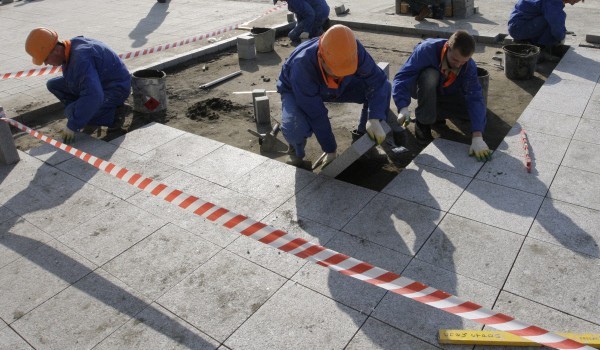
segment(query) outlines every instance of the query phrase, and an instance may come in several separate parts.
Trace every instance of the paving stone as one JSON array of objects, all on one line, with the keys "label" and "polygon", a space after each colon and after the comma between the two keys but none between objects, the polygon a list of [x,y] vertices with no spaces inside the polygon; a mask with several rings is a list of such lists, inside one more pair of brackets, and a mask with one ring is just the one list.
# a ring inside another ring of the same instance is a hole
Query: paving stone
[{"label": "paving stone", "polygon": [[207,138],[189,133],[185,133],[180,136],[145,154],[152,155],[154,159],[177,168],[182,169],[215,150],[224,145],[222,142],[215,141]]},{"label": "paving stone", "polygon": [[[540,132],[532,131],[525,129],[529,145],[529,153],[531,158],[536,160],[554,164],[560,164],[570,144],[570,138],[559,137]],[[518,121],[495,151],[505,151],[516,157],[524,160],[524,151],[523,144],[521,140],[521,126]]]},{"label": "paving stone", "polygon": [[148,297],[154,300],[176,284],[217,253],[221,248],[205,240],[201,239],[191,233],[172,224],[168,224],[144,239],[103,266],[104,269],[130,286],[143,293]]},{"label": "paving stone", "polygon": [[567,78],[564,78],[556,74],[551,74],[540,88],[536,94],[536,97],[538,94],[561,95],[566,99],[584,97],[589,99],[596,85],[596,81],[582,80],[571,80]]},{"label": "paving stone", "polygon": [[110,143],[137,153],[139,154],[143,154],[159,147],[184,134],[185,132],[162,124],[153,122],[135,130],[131,131],[126,134],[111,141]]},{"label": "paving stone", "polygon": [[353,338],[345,349],[350,350],[371,350],[386,349],[409,350],[415,349],[430,350],[438,349],[438,348],[420,340],[413,336],[388,325],[374,318],[370,317]]},{"label": "paving stone", "polygon": [[449,212],[461,216],[477,221],[517,233],[525,235],[528,231],[533,220],[542,202],[543,197],[533,194],[478,180],[473,180]]},{"label": "paving stone", "polygon": [[476,280],[501,289],[508,275],[524,237],[514,233],[496,228],[454,215],[447,214],[416,256],[420,260],[425,261],[439,267]]},{"label": "paving stone", "polygon": [[[352,278],[313,263],[308,263],[291,279],[303,285],[332,299],[366,314],[370,313],[382,298],[386,291],[376,286]],[[400,274],[408,264],[411,256],[401,254],[363,239],[342,233],[333,238],[326,247],[338,252],[366,262],[375,266]]]},{"label": "paving stone", "polygon": [[441,210],[446,211],[452,206],[471,180],[471,178],[435,168],[411,163],[382,190],[381,192]]},{"label": "paving stone", "polygon": [[126,202],[120,202],[98,216],[80,226],[75,230],[70,231],[59,237],[59,240],[99,266],[104,264],[165,225],[167,221],[159,218]]},{"label": "paving stone", "polygon": [[107,273],[100,270],[96,270],[70,287],[59,293],[51,299],[12,324],[15,330],[30,342],[35,348],[70,349],[76,344],[77,348],[88,349],[93,347],[120,327],[146,307],[150,301],[144,299],[131,289]]},{"label": "paving stone", "polygon": [[600,174],[585,171],[561,166],[550,188],[548,197],[589,208],[600,210],[600,199],[596,191],[590,190],[600,188]]},{"label": "paving stone", "polygon": [[[242,348],[250,350],[267,349],[343,349],[367,317],[358,312],[297,284],[290,282],[284,286],[229,338],[224,344],[233,349]],[[269,332],[257,332],[256,329],[265,329]]]},{"label": "paving stone", "polygon": [[0,205],[0,223],[13,219],[12,221],[17,220],[15,219],[14,219],[17,215],[5,207]]},{"label": "paving stone", "polygon": [[[291,254],[286,253],[250,238],[241,236],[226,247],[229,250],[244,258],[254,262],[261,266],[288,278],[292,277],[301,267],[307,263],[307,260],[299,258]],[[278,209],[268,216],[263,222],[275,228],[317,244],[326,246],[328,243],[339,231],[333,229],[302,217],[298,217],[295,211]]]},{"label": "paving stone", "polygon": [[0,269],[17,259],[27,254],[30,250],[34,249],[45,242],[53,238],[23,219],[13,215],[11,219],[0,223]]},{"label": "paving stone", "polygon": [[61,291],[93,270],[96,266],[75,253],[59,242],[52,240],[39,245],[36,249],[30,250],[21,258],[0,269],[0,296],[0,317],[4,320],[11,322],[20,318]]},{"label": "paving stone", "polygon": [[563,246],[574,251],[600,258],[600,250],[599,246],[600,238],[600,233],[597,229],[600,225],[600,214],[597,210],[589,209],[559,201],[546,198],[529,232],[528,237],[536,238],[543,241]]},{"label": "paving stone", "polygon": [[532,160],[530,173],[526,170],[524,157],[519,158],[513,155],[502,152],[495,152],[493,161],[487,162],[478,174],[476,178],[477,179],[536,194],[543,196],[547,193],[551,183],[558,169],[558,165],[535,160]]},{"label": "paving stone", "polygon": [[555,112],[551,112],[539,109],[530,104],[521,115],[518,120],[518,122],[527,133],[533,131],[566,138],[571,138],[575,132],[580,119],[578,117],[582,115],[580,114],[576,117]]},{"label": "paving stone", "polygon": [[469,145],[467,145],[445,139],[437,138],[424,149],[413,161],[417,165],[425,165],[466,176],[473,177],[478,172],[483,163],[477,161],[468,155]]},{"label": "paving stone", "polygon": [[600,120],[600,100],[590,100],[587,105],[583,115],[582,118],[586,119],[599,120]]},{"label": "paving stone", "polygon": [[597,324],[600,320],[600,300],[597,285],[589,282],[600,280],[600,260],[586,255],[582,255],[562,247],[527,237],[503,290]]},{"label": "paving stone", "polygon": [[49,174],[52,168],[43,164],[43,162],[21,151],[18,151],[20,159],[18,163],[10,165],[0,165],[0,179],[2,179],[2,190],[0,193],[0,204],[5,202],[24,189],[35,179],[38,171],[44,171]]},{"label": "paving stone", "polygon": [[583,170],[600,174],[600,145],[596,144],[573,140],[570,145],[562,163],[562,165],[576,169]]},{"label": "paving stone", "polygon": [[[416,302],[398,294],[388,293],[377,307],[371,316],[431,344],[438,344],[438,333],[440,329],[481,329],[481,325],[427,305]],[[488,308],[492,306],[498,292],[498,289],[466,277],[418,260],[412,260],[403,276],[413,279],[457,296],[466,301],[471,301]],[[437,345],[444,348],[457,349],[457,346],[447,346]],[[470,350],[471,346],[462,348]]]},{"label": "paving stone", "polygon": [[[528,106],[525,111],[530,109],[534,109],[547,112],[567,115],[569,116],[580,117],[582,116],[590,96],[578,96],[580,97],[572,96],[567,99],[560,93],[543,93],[541,94],[536,94]],[[558,124],[559,127],[564,125]]]},{"label": "paving stone", "polygon": [[593,58],[593,54],[584,48],[579,47],[577,48],[570,48],[553,71],[553,74],[565,79],[580,81],[596,82],[600,76],[600,64]]},{"label": "paving stone", "polygon": [[227,186],[237,179],[248,173],[266,160],[267,158],[261,156],[229,145],[224,145],[190,165],[186,167],[186,171],[202,178],[223,186]]},{"label": "paving stone", "polygon": [[344,227],[344,231],[360,238],[365,239],[406,255],[414,255],[428,238],[444,215],[441,211],[384,194],[379,194]]},{"label": "paving stone", "polygon": [[600,135],[600,120],[581,119],[576,131],[573,137],[574,140],[584,141],[589,143],[600,144],[600,140],[598,136]]},{"label": "paving stone", "polygon": [[26,343],[21,337],[10,328],[6,326],[4,322],[0,321],[0,349],[21,350],[29,350],[29,349],[33,350],[33,348]]},{"label": "paving stone", "polygon": [[204,350],[215,349],[220,343],[188,324],[164,308],[157,304],[153,303],[150,308],[145,309],[94,348],[100,350],[125,349],[193,349]]},{"label": "paving stone", "polygon": [[172,312],[218,341],[224,341],[274,294],[284,284],[285,279],[234,254],[223,250],[214,257],[161,297],[158,302]]},{"label": "paving stone", "polygon": [[[106,157],[114,153],[118,147],[90,136],[82,133],[78,133],[72,146],[82,151],[98,157]],[[26,153],[41,160],[50,165],[54,166],[64,162],[67,160],[75,158],[74,156],[47,143],[41,143],[40,146],[30,149]]]},{"label": "paving stone", "polygon": [[246,176],[240,177],[231,183],[228,187],[234,190],[273,205],[278,206],[289,199],[316,179],[317,175],[307,171],[293,167],[278,161],[267,159],[251,171]]},{"label": "paving stone", "polygon": [[[309,219],[339,230],[363,208],[371,198],[375,196],[376,192],[337,180],[321,177],[312,182],[284,204],[281,209],[288,210],[295,210],[298,216]],[[327,201],[319,200],[322,198],[327,198]]]}]

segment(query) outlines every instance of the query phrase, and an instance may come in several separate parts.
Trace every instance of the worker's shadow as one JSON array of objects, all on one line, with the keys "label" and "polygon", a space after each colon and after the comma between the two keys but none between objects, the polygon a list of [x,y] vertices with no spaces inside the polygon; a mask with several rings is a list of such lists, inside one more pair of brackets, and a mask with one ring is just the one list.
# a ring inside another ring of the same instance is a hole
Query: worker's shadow
[{"label": "worker's shadow", "polygon": [[130,45],[134,48],[142,47],[143,45],[147,44],[148,40],[147,36],[159,28],[166,18],[169,13],[168,8],[170,2],[162,3],[155,2],[145,18],[141,19],[133,30],[129,34],[129,36],[134,42]]},{"label": "worker's shadow", "polygon": [[[12,165],[0,165],[0,204],[0,280],[12,282],[0,286],[4,309],[0,309],[0,317],[9,325],[24,317],[25,322],[33,322],[34,337],[54,339],[36,326],[36,321],[31,316],[30,312],[57,294],[66,293],[73,287],[112,308],[119,314],[127,315],[137,323],[141,322],[154,331],[179,343],[212,349],[212,344],[195,334],[170,315],[141,298],[106,278],[106,273],[101,271],[96,265],[82,258],[61,242],[61,236],[76,229],[84,222],[96,216],[117,210],[118,198],[87,184],[98,173],[97,169],[46,144],[30,150],[30,154],[44,159],[45,163],[22,153],[20,162]],[[99,149],[97,142],[89,142],[92,138],[83,136],[73,146],[105,159],[110,158],[117,147]],[[80,167],[81,165],[90,166],[88,170],[68,174],[65,166]],[[63,310],[63,312],[83,312],[78,316],[92,321],[97,315],[85,314],[85,310]],[[27,185],[13,173],[23,174],[35,173]],[[54,332],[69,332],[61,322],[55,324]],[[30,286],[24,290],[19,290],[20,286]],[[61,347],[57,345],[45,344],[51,347]],[[35,264],[35,268],[31,268],[29,263]],[[99,327],[107,327],[103,325],[95,324]],[[84,343],[90,339],[81,339]]]}]

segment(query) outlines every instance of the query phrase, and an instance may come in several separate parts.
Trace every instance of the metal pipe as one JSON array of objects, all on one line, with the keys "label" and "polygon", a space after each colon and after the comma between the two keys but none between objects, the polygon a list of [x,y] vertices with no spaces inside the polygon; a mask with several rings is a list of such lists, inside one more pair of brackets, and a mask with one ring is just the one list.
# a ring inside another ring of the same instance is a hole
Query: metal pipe
[{"label": "metal pipe", "polygon": [[204,89],[206,89],[214,85],[234,77],[243,73],[242,72],[240,69],[239,71],[237,71],[222,77],[210,82],[199,86],[199,88]]}]

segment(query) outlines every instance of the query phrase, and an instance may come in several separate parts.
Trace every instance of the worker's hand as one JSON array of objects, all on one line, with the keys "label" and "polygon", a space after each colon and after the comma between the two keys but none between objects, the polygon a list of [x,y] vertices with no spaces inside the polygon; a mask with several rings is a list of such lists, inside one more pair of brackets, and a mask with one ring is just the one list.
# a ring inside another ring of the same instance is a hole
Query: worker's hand
[{"label": "worker's hand", "polygon": [[300,40],[304,40],[309,38],[309,33],[307,32],[302,32],[299,37]]},{"label": "worker's hand", "polygon": [[385,140],[386,136],[386,134],[383,129],[378,119],[369,119],[366,124],[366,130],[369,136],[372,140],[376,142],[377,145],[379,145]]},{"label": "worker's hand", "polygon": [[322,169],[324,168],[332,162],[337,157],[337,153],[335,152],[331,152],[333,153],[327,153],[323,161],[322,168]]},{"label": "worker's hand", "polygon": [[66,144],[69,144],[73,142],[75,137],[75,132],[67,127],[65,127],[61,132],[61,134],[60,135],[63,141],[62,142]]},{"label": "worker's hand", "polygon": [[481,136],[474,136],[472,139],[472,143],[469,151],[469,155],[472,156],[474,155],[478,161],[491,160],[492,152]]},{"label": "worker's hand", "polygon": [[398,124],[404,127],[407,127],[410,123],[411,112],[410,111],[407,107],[403,107],[400,111],[398,115],[397,120]]}]

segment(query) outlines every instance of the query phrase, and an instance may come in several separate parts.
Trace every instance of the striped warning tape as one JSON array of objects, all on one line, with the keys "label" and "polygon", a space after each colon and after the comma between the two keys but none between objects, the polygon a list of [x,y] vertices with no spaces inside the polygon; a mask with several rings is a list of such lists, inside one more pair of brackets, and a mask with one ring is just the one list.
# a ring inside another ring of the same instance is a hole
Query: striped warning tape
[{"label": "striped warning tape", "polygon": [[6,118],[2,111],[1,120],[53,146],[71,154],[101,170],[159,198],[176,205],[201,217],[221,225],[229,229],[268,245],[343,274],[436,308],[479,323],[526,338],[534,342],[558,349],[580,349],[593,350],[593,348],[535,326],[517,320],[507,315],[490,310],[472,302],[463,300],[450,294],[351,257],[326,248],[231,211],[178,190],[94,156],[46,136],[16,121]]},{"label": "striped warning tape", "polygon": [[[129,59],[167,50],[206,39],[228,32],[232,31],[243,25],[258,19],[279,10],[287,5],[280,4],[280,5],[270,9],[259,16],[247,21],[234,24],[215,30],[168,44],[161,44],[154,47],[124,53],[117,55],[122,59]],[[0,73],[0,80],[46,75],[58,73],[62,71],[62,66],[52,67],[34,68],[17,72],[7,73]]]},{"label": "striped warning tape", "polygon": [[524,162],[527,172],[531,173],[532,166],[532,162],[529,151],[529,144],[528,137],[526,132],[523,128],[520,133],[521,135],[521,140],[524,151],[524,156],[525,160]]}]

